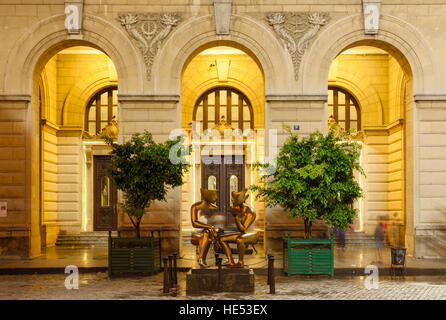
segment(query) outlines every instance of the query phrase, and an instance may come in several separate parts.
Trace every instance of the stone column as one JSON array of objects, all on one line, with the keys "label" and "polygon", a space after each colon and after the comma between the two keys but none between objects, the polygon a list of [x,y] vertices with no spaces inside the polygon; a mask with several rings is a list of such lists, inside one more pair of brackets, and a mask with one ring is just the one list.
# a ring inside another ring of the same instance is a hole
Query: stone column
[{"label": "stone column", "polygon": [[[288,135],[282,128],[283,124],[291,126],[298,125],[300,129],[292,131],[302,136],[308,135],[316,130],[326,133],[328,126],[328,119],[326,103],[328,95],[266,95],[266,103],[265,118],[266,124],[265,142],[266,156],[269,156],[271,140],[269,133],[271,129],[276,129],[278,134],[277,138],[278,150],[284,142]],[[292,232],[293,236],[303,236],[304,228],[302,219],[289,218],[289,213],[284,211],[281,207],[265,208],[265,228],[266,250],[270,253],[282,253],[282,232]],[[316,237],[326,229],[318,224],[313,227],[313,236]]]},{"label": "stone column", "polygon": [[413,190],[411,201],[412,207],[407,213],[406,246],[410,249],[415,248],[415,257],[420,258],[438,258],[446,256],[446,95],[415,95],[416,109],[414,113],[415,119],[410,125],[414,128],[415,139],[413,140],[415,151],[407,156],[414,156],[413,167],[407,167],[407,171],[411,170],[413,174],[413,179],[408,180]]},{"label": "stone column", "polygon": [[84,217],[82,217],[82,196],[83,192],[82,169],[82,163],[84,160],[82,152],[82,128],[76,127],[61,126],[57,133],[58,152],[57,177],[58,188],[57,193],[57,210],[56,221],[60,232],[68,234],[78,234],[82,232],[82,222]]},{"label": "stone column", "polygon": [[[152,133],[155,141],[159,142],[167,140],[171,131],[174,129],[181,128],[181,117],[179,99],[179,95],[118,95],[119,104],[118,111],[118,140],[120,143],[130,138],[132,134],[146,130]],[[181,194],[181,188],[179,187],[171,191],[167,196],[167,202],[156,202],[152,204],[147,213],[142,220],[141,225],[142,235],[153,230],[161,230],[163,256],[174,253],[179,252],[180,248],[181,232],[180,208]],[[128,217],[122,212],[118,212],[118,229],[121,230],[123,235],[134,236],[133,227]],[[120,194],[117,198],[121,198]]]},{"label": "stone column", "polygon": [[36,114],[32,112],[30,95],[0,95],[0,200],[7,203],[7,216],[0,217],[0,256],[15,256],[28,257],[40,254],[39,204],[38,145],[39,135],[35,124]]}]

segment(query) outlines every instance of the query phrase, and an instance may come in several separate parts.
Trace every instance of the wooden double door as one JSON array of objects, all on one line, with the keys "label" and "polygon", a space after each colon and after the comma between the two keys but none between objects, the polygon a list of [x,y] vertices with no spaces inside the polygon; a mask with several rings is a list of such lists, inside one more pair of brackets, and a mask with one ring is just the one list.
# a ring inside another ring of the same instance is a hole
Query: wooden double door
[{"label": "wooden double door", "polygon": [[108,231],[117,230],[117,189],[108,174],[107,170],[111,165],[111,161],[110,156],[94,156],[94,200],[94,231]]},{"label": "wooden double door", "polygon": [[236,191],[240,191],[245,187],[244,166],[244,156],[226,156],[214,157],[202,157],[201,161],[202,167],[202,187],[205,189],[218,190],[218,197],[217,204],[218,208],[217,212],[204,212],[208,215],[223,215],[225,218],[225,226],[233,227],[235,224],[233,217],[229,210],[232,204],[231,197],[231,192]]}]

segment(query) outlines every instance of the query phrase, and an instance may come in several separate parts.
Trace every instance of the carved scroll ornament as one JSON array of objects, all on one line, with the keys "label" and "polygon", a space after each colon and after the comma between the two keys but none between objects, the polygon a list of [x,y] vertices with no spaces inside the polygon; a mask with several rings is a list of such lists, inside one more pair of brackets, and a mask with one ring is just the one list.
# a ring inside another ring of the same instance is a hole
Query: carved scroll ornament
[{"label": "carved scroll ornament", "polygon": [[91,135],[86,131],[83,132],[82,137],[84,139],[103,139],[104,136],[106,136],[113,139],[117,139],[118,137],[118,124],[115,116],[113,116],[112,119],[109,124],[104,127],[100,132],[95,135]]},{"label": "carved scroll ornament", "polygon": [[151,78],[151,68],[155,57],[163,42],[180,20],[180,15],[176,13],[168,13],[160,14],[156,13],[138,14],[127,13],[119,15],[119,20],[121,24],[125,29],[132,40],[142,53],[146,67],[146,76],[149,81]]},{"label": "carved scroll ornament", "polygon": [[[334,131],[335,135],[340,136],[344,134],[345,133],[345,129],[338,124],[333,116],[330,116],[328,120],[328,129]],[[365,137],[364,131],[355,131],[351,132],[348,132],[348,134],[351,138],[355,140],[364,141]]]},{"label": "carved scroll ornament", "polygon": [[275,13],[270,13],[266,15],[266,20],[273,29],[276,34],[283,43],[291,56],[295,73],[295,79],[298,80],[300,63],[303,56],[309,44],[319,31],[329,20],[329,13],[285,13],[277,12]]}]

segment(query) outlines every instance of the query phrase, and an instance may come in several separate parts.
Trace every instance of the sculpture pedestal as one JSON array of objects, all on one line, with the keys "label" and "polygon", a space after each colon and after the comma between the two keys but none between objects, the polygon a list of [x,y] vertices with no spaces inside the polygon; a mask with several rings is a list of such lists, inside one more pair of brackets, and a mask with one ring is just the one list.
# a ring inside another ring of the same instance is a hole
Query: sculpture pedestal
[{"label": "sculpture pedestal", "polygon": [[[194,267],[186,275],[186,295],[195,294],[201,294],[213,292],[218,292],[218,268],[215,267],[204,269],[198,267]],[[254,292],[254,273],[252,269],[244,268],[223,268],[221,271],[221,292]]]}]

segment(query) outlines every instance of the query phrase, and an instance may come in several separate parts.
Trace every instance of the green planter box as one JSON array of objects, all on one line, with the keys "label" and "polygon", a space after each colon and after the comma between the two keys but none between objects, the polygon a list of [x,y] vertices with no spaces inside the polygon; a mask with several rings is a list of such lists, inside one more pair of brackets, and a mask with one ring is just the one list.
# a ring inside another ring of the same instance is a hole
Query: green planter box
[{"label": "green planter box", "polygon": [[108,256],[109,266],[108,270],[109,276],[123,272],[142,272],[151,274],[155,274],[161,270],[161,244],[160,237],[151,236],[153,237],[131,238],[109,237],[108,244]]},{"label": "green planter box", "polygon": [[283,270],[288,276],[296,274],[326,274],[333,278],[334,276],[334,256],[333,233],[331,233],[330,239],[311,239],[291,238],[289,232],[287,236],[283,232]]}]

